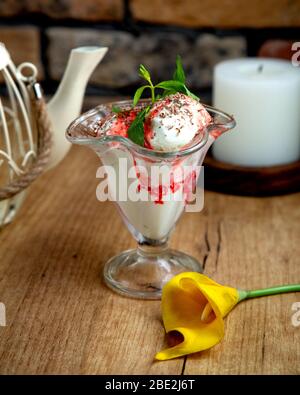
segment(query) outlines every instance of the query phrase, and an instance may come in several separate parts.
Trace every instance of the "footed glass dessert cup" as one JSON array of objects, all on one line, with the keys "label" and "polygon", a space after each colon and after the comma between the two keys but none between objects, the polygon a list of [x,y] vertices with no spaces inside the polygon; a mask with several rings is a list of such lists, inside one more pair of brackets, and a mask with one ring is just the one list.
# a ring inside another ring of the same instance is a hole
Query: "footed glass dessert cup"
[{"label": "footed glass dessert cup", "polygon": [[[138,145],[129,139],[120,135],[110,135],[106,133],[99,133],[99,124],[103,118],[111,113],[113,106],[125,110],[131,108],[133,101],[122,101],[99,106],[89,111],[78,118],[70,125],[66,133],[67,139],[75,144],[85,145],[93,149],[101,159],[106,175],[106,180],[111,200],[114,200],[124,222],[138,244],[137,249],[125,251],[106,262],[104,269],[104,278],[107,285],[118,293],[132,297],[146,299],[160,299],[163,285],[175,275],[182,272],[191,271],[202,272],[201,264],[194,258],[182,252],[168,248],[168,238],[184,210],[195,198],[195,191],[200,167],[209,148],[216,138],[235,126],[235,120],[230,116],[209,106],[204,106],[212,118],[212,122],[189,147],[175,152],[166,152],[156,151]],[[138,107],[142,108],[150,101],[141,100]]]}]

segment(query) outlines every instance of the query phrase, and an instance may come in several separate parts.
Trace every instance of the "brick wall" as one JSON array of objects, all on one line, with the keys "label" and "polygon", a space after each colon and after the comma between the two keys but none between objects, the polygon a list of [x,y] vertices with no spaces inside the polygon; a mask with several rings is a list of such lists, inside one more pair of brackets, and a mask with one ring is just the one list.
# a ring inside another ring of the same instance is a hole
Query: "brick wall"
[{"label": "brick wall", "polygon": [[139,83],[136,71],[139,63],[145,63],[151,70],[154,78],[161,79],[169,78],[177,53],[182,55],[190,84],[195,90],[204,90],[210,87],[213,67],[220,60],[248,55],[256,55],[262,44],[268,49],[268,45],[264,44],[266,40],[284,38],[291,41],[300,39],[300,0],[164,0],[22,0],[0,0],[0,40],[5,43],[16,64],[26,60],[34,62],[38,66],[40,78],[49,92],[54,89],[63,72],[69,51],[73,47],[83,45],[104,45],[110,48],[108,54],[92,76],[90,83],[90,92],[111,93],[127,93]]}]

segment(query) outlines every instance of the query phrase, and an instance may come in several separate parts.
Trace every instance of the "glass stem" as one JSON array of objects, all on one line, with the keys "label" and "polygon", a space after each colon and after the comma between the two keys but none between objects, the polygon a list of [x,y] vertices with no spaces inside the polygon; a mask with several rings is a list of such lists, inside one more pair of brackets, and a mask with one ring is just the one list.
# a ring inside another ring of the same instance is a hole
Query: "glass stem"
[{"label": "glass stem", "polygon": [[255,290],[251,290],[245,291],[243,290],[239,291],[240,301],[246,299],[254,298],[259,297],[273,295],[277,294],[286,293],[299,292],[300,290],[300,284],[292,284],[288,285],[285,285],[267,288]]},{"label": "glass stem", "polygon": [[137,251],[140,255],[145,256],[154,255],[158,255],[162,252],[166,251],[168,249],[168,245],[167,241],[162,241],[164,242],[150,243],[146,243],[148,242],[142,243],[138,243],[138,246]]}]

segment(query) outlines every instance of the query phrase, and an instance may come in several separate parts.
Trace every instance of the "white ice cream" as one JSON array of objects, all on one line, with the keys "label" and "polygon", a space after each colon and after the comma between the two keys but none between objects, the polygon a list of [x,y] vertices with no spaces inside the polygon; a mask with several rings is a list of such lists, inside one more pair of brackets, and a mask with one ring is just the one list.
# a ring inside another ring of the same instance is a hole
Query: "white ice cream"
[{"label": "white ice cream", "polygon": [[194,99],[181,93],[176,93],[156,102],[152,107],[146,119],[145,126],[145,139],[150,148],[160,151],[173,151],[178,150],[192,142],[194,138],[212,119],[201,103]]}]

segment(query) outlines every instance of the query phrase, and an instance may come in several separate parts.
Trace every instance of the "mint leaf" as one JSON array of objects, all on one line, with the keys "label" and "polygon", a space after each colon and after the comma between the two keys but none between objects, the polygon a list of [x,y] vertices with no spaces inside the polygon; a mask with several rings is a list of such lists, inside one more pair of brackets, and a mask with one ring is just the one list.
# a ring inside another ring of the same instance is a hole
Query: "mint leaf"
[{"label": "mint leaf", "polygon": [[141,64],[139,67],[139,75],[147,81],[148,81],[151,86],[152,84],[152,83],[149,71],[145,68],[145,66]]},{"label": "mint leaf", "polygon": [[168,81],[163,81],[156,85],[155,87],[167,90],[173,90],[173,91],[186,93],[186,88],[184,84],[182,82],[173,80],[166,80]]},{"label": "mint leaf", "polygon": [[194,94],[190,91],[188,90],[190,89],[186,88],[186,94],[190,97],[198,101],[200,100],[199,97]]},{"label": "mint leaf", "polygon": [[137,89],[134,96],[133,102],[133,106],[136,106],[140,99],[143,92],[145,88],[150,88],[148,87],[150,86],[146,85],[144,86],[143,86]]},{"label": "mint leaf", "polygon": [[177,92],[176,90],[165,90],[163,94],[162,93],[161,98],[165,98],[167,96],[174,94],[178,93]]},{"label": "mint leaf", "polygon": [[122,109],[120,107],[116,106],[112,106],[112,112],[117,113],[118,114],[122,112]]},{"label": "mint leaf", "polygon": [[166,97],[164,96],[172,94],[179,92],[183,93],[192,98],[198,101],[199,101],[199,98],[190,91],[189,90],[184,83],[180,82],[181,81],[167,80],[169,81],[164,81],[156,85],[157,86],[154,87],[163,89],[167,92],[162,96]]},{"label": "mint leaf", "polygon": [[144,121],[146,116],[150,109],[150,106],[148,106],[141,111],[140,111],[134,120],[131,124],[128,130],[128,137],[135,143],[141,146],[144,146]]},{"label": "mint leaf", "polygon": [[150,86],[148,86],[151,91],[151,99],[153,104],[155,101],[155,88],[152,83],[149,71],[141,64],[139,68],[139,75],[143,78],[148,81],[149,85]]},{"label": "mint leaf", "polygon": [[178,54],[176,60],[176,69],[173,75],[173,80],[175,80],[183,83],[184,85],[186,79],[185,74],[182,63],[181,58]]}]

